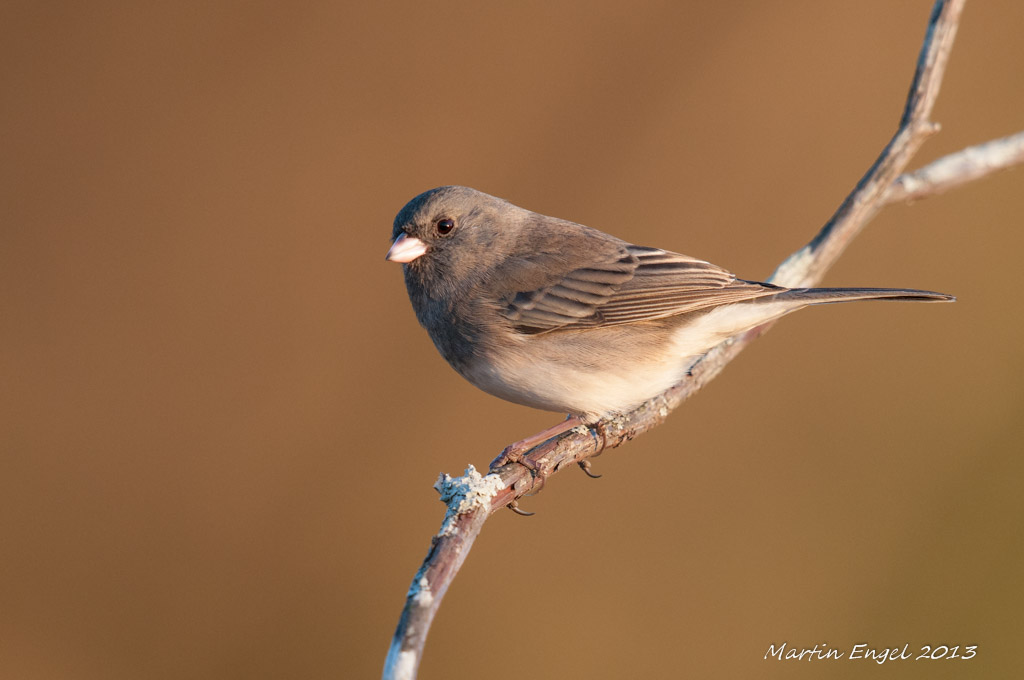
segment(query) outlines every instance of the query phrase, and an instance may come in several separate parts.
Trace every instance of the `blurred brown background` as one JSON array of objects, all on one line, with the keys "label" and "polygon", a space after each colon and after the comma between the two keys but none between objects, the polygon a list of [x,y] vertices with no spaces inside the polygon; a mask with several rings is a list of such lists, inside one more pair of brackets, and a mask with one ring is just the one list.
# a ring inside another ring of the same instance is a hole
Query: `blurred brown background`
[{"label": "blurred brown background", "polygon": [[[178,3],[160,8],[135,4],[8,2],[0,9],[2,106],[2,454],[0,470],[0,678],[361,678],[378,676],[407,587],[443,514],[431,485],[438,473],[484,466],[502,446],[559,419],[480,394],[445,365],[412,315],[398,266],[383,261],[393,215],[414,194],[441,183],[466,183],[535,210],[720,263],[748,278],[765,277],[824,222],[895,130],[932,2],[809,2],[530,2],[504,6],[475,3]],[[523,505],[537,517],[494,516],[452,588],[430,634],[422,678],[831,677],[1004,677],[1020,671],[1024,357],[1019,286],[1024,177],[1019,169],[922,203],[885,209],[828,277],[830,285],[915,286],[957,294],[955,306],[868,304],[811,309],[784,321],[658,430],[594,462],[600,482],[566,471]],[[937,110],[944,131],[926,145],[921,161],[1024,128],[1024,2],[969,2]],[[764,662],[770,643],[802,646],[980,645],[974,661]]]}]

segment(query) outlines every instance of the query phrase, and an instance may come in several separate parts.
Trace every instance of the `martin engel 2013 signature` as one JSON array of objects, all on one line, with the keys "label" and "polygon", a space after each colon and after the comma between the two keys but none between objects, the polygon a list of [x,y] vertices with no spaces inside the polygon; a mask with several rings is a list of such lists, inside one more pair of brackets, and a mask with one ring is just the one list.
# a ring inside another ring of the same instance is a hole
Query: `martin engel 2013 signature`
[{"label": "martin engel 2013 signature", "polygon": [[803,661],[836,660],[844,659],[851,660],[867,660],[882,664],[888,661],[923,660],[957,660],[966,661],[976,657],[978,645],[921,645],[919,649],[911,650],[908,642],[902,647],[874,647],[866,643],[855,644],[847,651],[831,647],[826,643],[817,644],[811,648],[790,646],[787,641],[778,645],[770,644],[763,659]]}]

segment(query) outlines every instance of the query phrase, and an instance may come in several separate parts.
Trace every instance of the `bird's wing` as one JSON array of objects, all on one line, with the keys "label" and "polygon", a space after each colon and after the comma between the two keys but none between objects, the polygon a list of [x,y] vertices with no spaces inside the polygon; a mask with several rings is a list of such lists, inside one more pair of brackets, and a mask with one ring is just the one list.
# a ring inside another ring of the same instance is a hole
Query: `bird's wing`
[{"label": "bird's wing", "polygon": [[777,294],[782,289],[766,284],[743,281],[718,266],[683,255],[657,249],[623,244],[615,253],[603,252],[585,267],[576,268],[554,278],[543,259],[551,257],[549,253],[519,259],[516,268],[533,266],[547,274],[544,285],[511,293],[502,300],[504,314],[516,330],[525,333],[539,333],[562,329],[581,329],[653,320]]}]

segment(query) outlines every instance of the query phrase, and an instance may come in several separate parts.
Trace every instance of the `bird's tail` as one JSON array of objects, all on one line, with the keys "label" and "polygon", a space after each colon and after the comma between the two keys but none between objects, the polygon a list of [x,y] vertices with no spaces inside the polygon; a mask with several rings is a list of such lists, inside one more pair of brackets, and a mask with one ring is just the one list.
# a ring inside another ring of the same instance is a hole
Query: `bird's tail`
[{"label": "bird's tail", "polygon": [[773,297],[774,300],[799,301],[805,304],[820,304],[875,299],[928,302],[951,302],[956,300],[955,296],[929,291],[910,289],[880,288],[797,288],[787,290]]}]

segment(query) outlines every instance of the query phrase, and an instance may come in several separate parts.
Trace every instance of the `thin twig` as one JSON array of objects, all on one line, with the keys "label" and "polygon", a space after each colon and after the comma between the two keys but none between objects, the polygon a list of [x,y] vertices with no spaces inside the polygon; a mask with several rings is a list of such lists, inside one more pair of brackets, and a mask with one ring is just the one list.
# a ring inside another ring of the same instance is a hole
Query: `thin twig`
[{"label": "thin twig", "polygon": [[941,158],[915,171],[901,175],[891,186],[884,199],[885,204],[916,200],[940,194],[959,186],[1024,162],[1024,131],[1006,137],[969,147]]},{"label": "thin twig", "polygon": [[[686,380],[626,415],[606,419],[590,427],[578,427],[531,450],[525,458],[534,471],[513,462],[483,477],[471,465],[463,477],[453,479],[444,474],[435,486],[448,506],[446,518],[409,590],[384,668],[384,680],[408,680],[416,675],[429,627],[444,595],[488,516],[524,495],[539,491],[545,478],[571,464],[584,461],[618,445],[661,423],[672,410],[714,378],[743,348],[771,326],[767,324],[723,342],[695,364]],[[958,163],[940,173],[931,172],[943,159],[910,176],[900,176],[915,153],[937,127],[929,119],[945,70],[964,0],[938,0],[933,10],[908,99],[897,133],[835,214],[810,243],[783,262],[769,281],[789,287],[809,286],[817,283],[854,237],[882,206],[908,196],[923,197],[977,178],[1021,159],[995,161],[984,156],[1003,157],[1004,146],[996,145],[968,164]],[[898,176],[903,187],[910,178],[919,183],[913,190],[892,188]],[[976,153],[971,148],[949,158]]]}]

